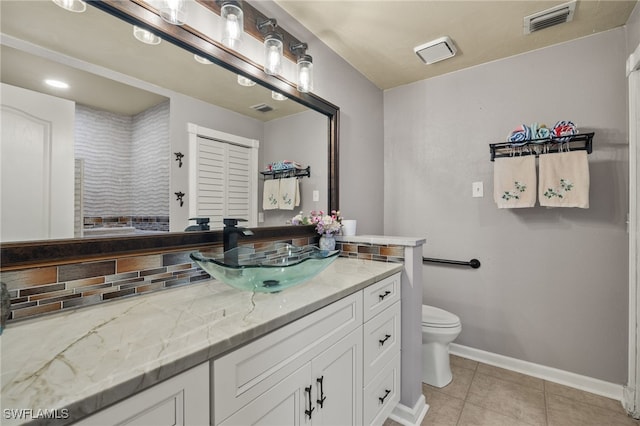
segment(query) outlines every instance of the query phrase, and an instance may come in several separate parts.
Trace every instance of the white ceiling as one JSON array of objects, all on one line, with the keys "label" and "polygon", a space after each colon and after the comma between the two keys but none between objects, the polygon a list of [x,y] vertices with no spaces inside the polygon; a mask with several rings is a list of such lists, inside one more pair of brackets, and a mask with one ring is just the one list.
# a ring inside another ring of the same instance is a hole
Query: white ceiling
[{"label": "white ceiling", "polygon": [[[381,89],[387,89],[570,40],[624,25],[638,0],[578,0],[573,21],[552,27],[527,35],[523,34],[523,18],[529,15],[566,2],[566,1],[517,0],[508,1],[484,0],[461,1],[457,0],[349,0],[345,1],[325,0],[274,0],[280,6]],[[413,52],[412,48],[443,36],[450,36],[458,50],[455,57],[426,66]],[[562,64],[548,64],[556,67]]]}]

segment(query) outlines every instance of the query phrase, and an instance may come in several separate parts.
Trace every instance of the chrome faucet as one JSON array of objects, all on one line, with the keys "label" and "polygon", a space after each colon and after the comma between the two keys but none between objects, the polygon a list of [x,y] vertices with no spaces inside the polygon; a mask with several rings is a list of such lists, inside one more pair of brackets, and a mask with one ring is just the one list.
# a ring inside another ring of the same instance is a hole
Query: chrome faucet
[{"label": "chrome faucet", "polygon": [[223,248],[224,252],[226,252],[237,247],[238,243],[239,236],[249,236],[254,234],[250,229],[242,227],[237,226],[238,222],[246,222],[246,219],[224,218],[223,221],[224,225],[223,232]]}]

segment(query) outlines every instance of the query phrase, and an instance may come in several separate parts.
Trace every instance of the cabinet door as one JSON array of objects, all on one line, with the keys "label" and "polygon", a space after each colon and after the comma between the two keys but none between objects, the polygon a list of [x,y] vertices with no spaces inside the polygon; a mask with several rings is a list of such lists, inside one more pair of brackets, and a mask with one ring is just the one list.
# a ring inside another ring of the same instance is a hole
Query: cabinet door
[{"label": "cabinet door", "polygon": [[266,392],[249,403],[219,424],[221,426],[244,426],[249,425],[278,426],[289,425],[294,426],[311,425],[310,416],[304,412],[315,402],[310,400],[312,391],[309,385],[311,381],[311,367],[309,362],[302,367],[286,377]]},{"label": "cabinet door", "polygon": [[312,421],[314,426],[323,425],[362,425],[362,328],[361,326],[312,360],[312,377],[314,389],[313,401],[315,409],[312,414]]},{"label": "cabinet door", "polygon": [[200,426],[209,424],[209,363],[204,363],[133,396],[101,411],[75,424],[75,426],[105,426],[109,425],[130,426]]}]

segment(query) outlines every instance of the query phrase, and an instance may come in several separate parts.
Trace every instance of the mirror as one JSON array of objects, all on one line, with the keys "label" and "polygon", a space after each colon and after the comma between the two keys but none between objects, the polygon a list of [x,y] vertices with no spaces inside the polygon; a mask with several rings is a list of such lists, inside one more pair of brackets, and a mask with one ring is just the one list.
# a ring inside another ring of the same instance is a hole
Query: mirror
[{"label": "mirror", "polygon": [[[189,213],[173,195],[188,186],[174,160],[174,152],[185,152],[186,123],[190,122],[260,141],[259,169],[271,162],[290,158],[311,167],[311,177],[302,179],[302,199],[311,201],[291,211],[264,211],[264,225],[282,225],[299,210],[337,208],[337,108],[312,95],[300,94],[277,78],[262,75],[260,70],[214,45],[202,41],[183,29],[156,22],[180,47],[165,41],[156,46],[143,45],[132,38],[132,24],[92,7],[82,14],[66,12],[51,2],[2,2],[2,83],[38,91],[43,72],[73,72],[89,90],[72,96],[88,122],[97,122],[96,115],[135,117],[155,113],[154,118],[161,117],[164,124],[151,126],[152,130],[168,128],[158,135],[134,122],[130,134],[140,133],[148,137],[138,147],[146,158],[153,157],[155,162],[142,164],[131,159],[107,159],[107,154],[132,150],[126,147],[114,148],[112,127],[108,150],[97,152],[89,168],[85,157],[84,180],[96,182],[80,199],[85,213],[61,213],[62,221],[68,224],[70,215],[82,218],[65,227],[66,234],[52,234],[53,239],[80,236],[79,226],[84,230],[109,221],[124,222],[128,236],[134,216],[150,228],[146,232],[182,231],[189,223]],[[155,18],[147,10],[134,3],[106,1],[94,4],[131,21]],[[237,85],[237,72],[249,75],[261,84],[250,88]],[[200,45],[206,48],[201,53],[218,63],[206,65],[196,62],[193,55]],[[1,242],[40,239],[26,234],[16,234]],[[286,95],[290,100],[279,102],[270,98],[274,89]],[[249,107],[267,104],[273,109],[265,113]],[[313,190],[325,195],[322,202],[313,202]],[[262,182],[260,177],[257,204],[261,208]],[[140,176],[141,169],[153,169],[155,174]],[[137,193],[128,190],[140,182],[142,189]],[[321,149],[306,159],[311,146]],[[13,69],[9,67],[24,62],[27,68]],[[89,193],[102,195],[103,199],[88,198]],[[54,198],[64,198],[56,188]],[[48,92],[57,97],[68,97],[55,92]],[[72,191],[70,197],[78,198],[77,191]],[[101,90],[105,80],[111,85]],[[2,182],[16,182],[11,177]],[[100,139],[92,134],[87,139]],[[86,123],[76,117],[76,123]]]}]

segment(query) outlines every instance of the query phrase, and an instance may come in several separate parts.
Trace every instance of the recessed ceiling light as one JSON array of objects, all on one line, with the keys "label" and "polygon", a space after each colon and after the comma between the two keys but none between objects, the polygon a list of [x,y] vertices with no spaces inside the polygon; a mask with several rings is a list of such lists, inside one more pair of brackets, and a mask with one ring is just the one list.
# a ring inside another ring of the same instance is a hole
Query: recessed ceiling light
[{"label": "recessed ceiling light", "polygon": [[147,30],[137,26],[133,26],[133,33],[135,38],[140,41],[146,44],[155,45],[159,44],[161,42],[161,38]]},{"label": "recessed ceiling light", "polygon": [[64,89],[68,89],[70,85],[62,81],[53,79],[46,79],[45,82],[48,85],[55,88]]},{"label": "recessed ceiling light", "polygon": [[213,63],[212,61],[208,60],[208,59],[196,54],[194,54],[194,58],[197,62],[205,65],[209,65]]},{"label": "recessed ceiling light", "polygon": [[59,6],[66,10],[73,12],[81,13],[86,10],[86,3],[81,0],[53,0],[54,3]]},{"label": "recessed ceiling light", "polygon": [[256,84],[254,81],[248,78],[241,75],[238,75],[237,78],[237,83],[242,86],[249,87],[255,86]]},{"label": "recessed ceiling light", "polygon": [[273,91],[271,92],[272,96],[272,99],[280,101],[284,101],[288,99],[287,97],[278,92]]}]

